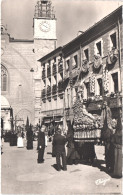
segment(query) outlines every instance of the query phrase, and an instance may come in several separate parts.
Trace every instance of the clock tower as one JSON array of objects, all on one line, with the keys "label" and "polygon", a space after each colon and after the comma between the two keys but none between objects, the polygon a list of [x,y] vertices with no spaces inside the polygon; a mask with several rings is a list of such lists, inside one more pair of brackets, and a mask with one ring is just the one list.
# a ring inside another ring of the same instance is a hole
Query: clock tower
[{"label": "clock tower", "polygon": [[[45,0],[39,0],[37,3],[36,7],[35,5],[34,25],[34,38],[35,52],[37,53],[37,57],[41,58],[42,57],[56,48],[56,19],[54,13],[54,12],[51,1]],[[39,52],[39,56],[38,54]]]},{"label": "clock tower", "polygon": [[35,13],[33,21],[34,33],[34,50],[33,50],[35,54],[35,69],[33,75],[34,82],[33,82],[35,98],[35,124],[39,123],[39,122],[41,118],[40,114],[41,112],[41,84],[42,72],[42,68],[40,63],[38,60],[47,54],[55,49],[56,49],[56,40],[57,42],[56,35],[56,20],[53,9],[51,1],[47,0],[38,0],[36,5],[35,8]]}]

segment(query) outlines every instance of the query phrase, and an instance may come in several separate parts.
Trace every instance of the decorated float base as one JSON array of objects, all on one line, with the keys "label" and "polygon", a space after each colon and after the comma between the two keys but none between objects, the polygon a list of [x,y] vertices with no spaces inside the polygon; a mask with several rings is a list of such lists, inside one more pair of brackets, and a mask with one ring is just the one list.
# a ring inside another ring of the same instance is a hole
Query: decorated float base
[{"label": "decorated float base", "polygon": [[101,137],[101,129],[94,129],[96,130],[87,131],[89,130],[84,131],[80,131],[74,132],[74,141],[80,141],[89,142],[93,142],[98,141],[96,142],[100,141]]}]

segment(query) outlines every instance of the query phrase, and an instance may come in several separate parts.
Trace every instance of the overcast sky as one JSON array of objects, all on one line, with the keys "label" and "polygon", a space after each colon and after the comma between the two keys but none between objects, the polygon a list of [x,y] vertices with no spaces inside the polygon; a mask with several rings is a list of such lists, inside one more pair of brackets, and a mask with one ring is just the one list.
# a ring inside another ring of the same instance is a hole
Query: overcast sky
[{"label": "overcast sky", "polygon": [[[90,27],[108,14],[110,13],[119,7],[122,3],[121,1],[115,1],[117,0],[112,1],[108,0],[109,1],[101,1],[97,0],[93,1],[76,0],[52,0],[52,5],[54,6],[56,18],[57,18],[57,40],[58,38],[57,46],[63,45],[67,43],[76,37],[79,30],[84,31]],[[1,9],[1,13],[2,23],[7,26],[8,32],[11,36],[17,39],[21,38],[22,39],[33,39],[33,27],[32,29],[33,21],[34,11],[37,0],[2,0]]]}]

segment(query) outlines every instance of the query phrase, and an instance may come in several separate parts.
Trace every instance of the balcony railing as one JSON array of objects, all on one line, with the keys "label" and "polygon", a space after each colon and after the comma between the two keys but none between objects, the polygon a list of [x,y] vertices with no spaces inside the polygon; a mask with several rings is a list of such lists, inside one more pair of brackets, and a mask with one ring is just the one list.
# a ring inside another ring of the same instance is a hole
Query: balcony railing
[{"label": "balcony railing", "polygon": [[62,72],[63,70],[63,60],[59,60],[58,67],[58,72]]},{"label": "balcony railing", "polygon": [[54,63],[53,66],[53,74],[54,76],[57,72],[56,63]]},{"label": "balcony railing", "polygon": [[64,89],[63,81],[59,81],[58,86],[58,93],[63,93]]},{"label": "balcony railing", "polygon": [[44,99],[46,98],[46,90],[44,89],[43,88],[41,96],[43,100]]},{"label": "balcony railing", "polygon": [[47,77],[50,77],[51,75],[51,66],[48,66],[47,69]]},{"label": "balcony railing", "polygon": [[57,85],[56,84],[52,86],[52,95],[56,95],[57,91]]},{"label": "balcony railing", "polygon": [[44,68],[42,71],[42,79],[45,79],[46,77],[46,72]]},{"label": "balcony railing", "polygon": [[51,86],[48,86],[47,89],[47,97],[51,96]]}]

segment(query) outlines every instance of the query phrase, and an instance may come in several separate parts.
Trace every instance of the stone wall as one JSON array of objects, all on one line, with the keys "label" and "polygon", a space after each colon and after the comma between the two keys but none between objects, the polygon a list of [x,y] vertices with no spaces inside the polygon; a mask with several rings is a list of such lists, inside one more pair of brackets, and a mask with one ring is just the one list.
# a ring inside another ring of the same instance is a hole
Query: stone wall
[{"label": "stone wall", "polygon": [[16,115],[26,121],[27,116],[28,116],[31,123],[34,124],[34,96],[33,77],[32,73],[33,74],[30,70],[31,68],[35,68],[35,60],[33,50],[33,41],[26,41],[18,40],[8,41],[9,37],[2,35],[2,42],[1,46],[3,49],[3,53],[1,57],[1,64],[7,69],[8,73],[8,89],[6,92],[2,92],[2,96],[3,94],[7,99],[11,107],[13,108],[14,116]]}]

